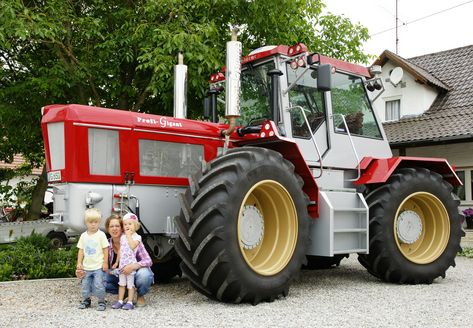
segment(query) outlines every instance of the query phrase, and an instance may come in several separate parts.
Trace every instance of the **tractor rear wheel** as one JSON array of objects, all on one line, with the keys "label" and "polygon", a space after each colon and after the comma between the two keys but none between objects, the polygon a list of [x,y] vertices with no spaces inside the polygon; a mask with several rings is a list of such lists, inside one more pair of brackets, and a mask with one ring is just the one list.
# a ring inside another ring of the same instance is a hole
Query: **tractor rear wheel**
[{"label": "tractor rear wheel", "polygon": [[459,200],[452,192],[452,186],[444,180],[439,174],[423,168],[403,168],[394,173],[385,184],[371,191],[366,197],[370,210],[370,246],[369,255],[359,255],[359,262],[367,268],[370,273],[379,278],[389,282],[410,284],[425,283],[430,284],[437,276],[445,277],[446,270],[451,266],[455,266],[455,256],[460,249],[460,239],[462,235],[461,222],[461,217],[458,210]]},{"label": "tractor rear wheel", "polygon": [[47,234],[47,238],[51,239],[50,240],[50,244],[52,248],[57,249],[63,247],[67,244],[67,238],[64,232],[62,232],[52,231]]},{"label": "tractor rear wheel", "polygon": [[246,147],[231,150],[225,155],[214,160],[203,173],[190,179],[190,187],[181,199],[182,213],[176,220],[176,225],[179,235],[175,248],[182,260],[181,268],[196,289],[203,294],[219,301],[235,303],[244,302],[256,304],[262,301],[271,301],[282,295],[287,295],[291,281],[299,274],[301,265],[305,263],[305,251],[308,238],[308,225],[307,198],[302,190],[303,180],[294,173],[294,166],[278,153],[264,148]]}]

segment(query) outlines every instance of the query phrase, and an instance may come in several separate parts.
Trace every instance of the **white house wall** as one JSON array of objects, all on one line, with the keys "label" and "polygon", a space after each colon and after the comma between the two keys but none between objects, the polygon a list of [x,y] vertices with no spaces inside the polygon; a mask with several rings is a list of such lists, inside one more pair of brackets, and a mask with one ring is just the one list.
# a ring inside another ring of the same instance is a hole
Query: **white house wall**
[{"label": "white house wall", "polygon": [[388,61],[383,67],[382,75],[385,91],[373,104],[374,109],[379,118],[384,122],[386,121],[385,112],[385,102],[400,99],[400,116],[411,115],[418,115],[423,113],[431,106],[437,95],[437,91],[435,88],[416,82],[412,76],[404,70],[404,75],[401,82],[395,87],[387,80],[392,69],[397,67],[393,65],[392,61]]},{"label": "white house wall", "polygon": [[465,156],[465,154],[473,154],[473,142],[467,142],[469,143],[464,143],[441,145],[420,147],[410,148],[406,148],[406,156],[429,157],[438,157],[445,158],[449,161],[451,165],[454,165],[459,168],[462,167],[469,167],[473,166],[473,156]]}]

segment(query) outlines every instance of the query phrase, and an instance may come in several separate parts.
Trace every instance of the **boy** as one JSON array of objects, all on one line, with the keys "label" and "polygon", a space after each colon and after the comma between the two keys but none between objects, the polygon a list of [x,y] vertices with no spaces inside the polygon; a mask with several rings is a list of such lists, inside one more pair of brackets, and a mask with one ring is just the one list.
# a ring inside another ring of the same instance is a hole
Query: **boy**
[{"label": "boy", "polygon": [[87,227],[87,231],[81,234],[80,238],[77,245],[79,249],[77,263],[77,270],[83,272],[81,284],[83,301],[79,304],[79,309],[84,309],[91,306],[91,301],[90,297],[95,291],[95,295],[98,299],[97,311],[104,311],[106,307],[105,302],[105,289],[103,281],[103,275],[102,271],[106,272],[108,269],[108,241],[104,232],[99,230],[99,226],[101,215],[98,209],[92,208],[85,211],[85,223]]}]

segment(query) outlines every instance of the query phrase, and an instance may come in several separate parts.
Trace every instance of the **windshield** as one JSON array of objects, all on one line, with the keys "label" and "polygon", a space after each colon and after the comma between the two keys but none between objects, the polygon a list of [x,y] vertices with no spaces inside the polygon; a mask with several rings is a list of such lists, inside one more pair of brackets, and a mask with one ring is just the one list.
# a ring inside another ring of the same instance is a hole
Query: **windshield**
[{"label": "windshield", "polygon": [[241,93],[240,100],[241,116],[239,120],[239,124],[246,125],[255,119],[264,118],[270,118],[269,94],[270,90],[270,77],[266,74],[275,67],[273,61],[267,63],[257,66],[248,65],[242,72],[241,77]]},{"label": "windshield", "polygon": [[[248,125],[251,121],[262,118],[269,119],[271,118],[271,111],[269,105],[269,95],[271,87],[271,79],[268,75],[268,72],[274,68],[274,62],[270,61],[256,66],[249,64],[243,67],[240,78],[241,78],[240,111],[241,116],[237,120],[237,125]],[[217,108],[220,118],[225,117],[225,90],[223,89],[219,94]],[[223,87],[225,86],[225,82],[220,82],[217,84]]]},{"label": "windshield", "polygon": [[[252,121],[256,119],[263,118],[270,119],[271,115],[269,103],[270,83],[271,83],[270,78],[267,74],[271,69],[274,69],[275,65],[273,61],[271,61],[266,63],[255,66],[249,64],[244,67],[241,73],[241,85],[240,108],[241,115],[237,120],[237,125],[247,125]],[[222,91],[219,96],[218,111],[222,118],[225,116],[225,91]]]}]

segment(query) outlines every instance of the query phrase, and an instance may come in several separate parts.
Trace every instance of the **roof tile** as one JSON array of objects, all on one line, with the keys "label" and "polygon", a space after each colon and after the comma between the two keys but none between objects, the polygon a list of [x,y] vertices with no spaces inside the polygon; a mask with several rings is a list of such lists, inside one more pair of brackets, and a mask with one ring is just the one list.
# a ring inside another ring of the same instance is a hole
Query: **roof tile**
[{"label": "roof tile", "polygon": [[[390,143],[394,144],[468,138],[473,138],[473,115],[473,45],[416,57],[404,60],[419,68],[417,72],[422,75],[426,72],[449,88],[444,91],[440,92],[431,107],[423,114],[416,117],[405,118],[395,122],[387,122],[383,124]],[[434,80],[428,80],[433,84]]]}]

